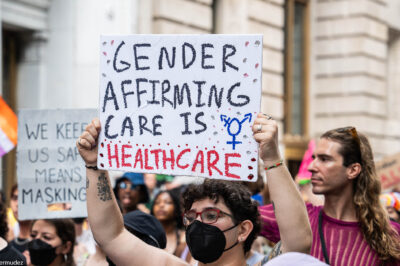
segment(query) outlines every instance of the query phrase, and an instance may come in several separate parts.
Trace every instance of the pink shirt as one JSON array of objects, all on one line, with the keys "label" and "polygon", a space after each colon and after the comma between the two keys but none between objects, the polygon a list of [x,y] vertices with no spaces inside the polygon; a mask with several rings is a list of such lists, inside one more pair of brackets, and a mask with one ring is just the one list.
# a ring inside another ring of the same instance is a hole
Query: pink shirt
[{"label": "pink shirt", "polygon": [[[371,249],[367,242],[364,239],[359,227],[359,222],[347,222],[335,219],[328,216],[323,213],[323,221],[322,223],[327,251],[331,266],[332,265],[379,265],[380,261],[375,251]],[[280,236],[272,205],[259,206],[259,209],[263,223],[261,234],[271,241],[276,242],[280,240]],[[310,254],[320,260],[325,262],[322,250],[318,229],[318,215],[323,206],[314,206],[311,204],[306,204],[313,236],[313,240]],[[400,235],[400,224],[392,222],[392,226]],[[393,263],[390,265],[400,265],[399,261]]]}]

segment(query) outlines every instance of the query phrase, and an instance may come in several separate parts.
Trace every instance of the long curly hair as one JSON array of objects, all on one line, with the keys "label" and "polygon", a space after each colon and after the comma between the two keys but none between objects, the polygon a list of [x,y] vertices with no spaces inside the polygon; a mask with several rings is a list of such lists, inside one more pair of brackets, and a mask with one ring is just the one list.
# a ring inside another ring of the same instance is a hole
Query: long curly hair
[{"label": "long curly hair", "polygon": [[361,171],[359,175],[353,182],[353,201],[355,205],[356,213],[358,219],[360,223],[361,231],[365,239],[372,249],[376,251],[381,260],[386,261],[394,259],[400,259],[400,243],[398,233],[391,227],[389,218],[380,203],[379,196],[381,192],[381,186],[380,181],[376,173],[372,150],[369,142],[366,136],[352,128],[348,127],[329,130],[320,137],[325,138],[339,143],[341,147],[338,152],[343,158],[343,165],[346,167],[354,163],[360,163],[361,167]]},{"label": "long curly hair", "polygon": [[210,179],[206,179],[203,184],[197,185],[189,185],[187,189],[182,195],[184,212],[191,209],[193,202],[208,198],[212,200],[216,203],[221,199],[223,200],[233,215],[235,222],[241,222],[249,219],[253,224],[253,229],[247,238],[244,243],[243,248],[245,254],[250,250],[251,246],[261,229],[260,215],[258,211],[258,204],[251,199],[251,194],[247,187],[244,186],[238,182]]}]

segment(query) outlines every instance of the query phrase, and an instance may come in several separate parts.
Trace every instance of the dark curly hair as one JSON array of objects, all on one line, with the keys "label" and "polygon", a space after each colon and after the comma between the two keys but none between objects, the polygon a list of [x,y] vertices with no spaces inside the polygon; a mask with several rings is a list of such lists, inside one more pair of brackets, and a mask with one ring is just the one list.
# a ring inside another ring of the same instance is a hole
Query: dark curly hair
[{"label": "dark curly hair", "polygon": [[259,233],[261,228],[260,215],[258,211],[258,204],[251,199],[251,194],[248,188],[237,182],[228,181],[211,179],[206,179],[203,184],[197,185],[190,185],[183,194],[183,207],[185,212],[191,209],[193,202],[208,198],[209,198],[216,203],[221,199],[223,199],[226,205],[232,213],[235,221],[238,223],[249,219],[253,224],[253,229],[245,241],[243,247],[245,255],[250,249],[252,244]]},{"label": "dark curly hair", "polygon": [[156,200],[157,202],[158,197],[164,193],[168,194],[172,200],[174,207],[174,220],[176,223],[176,227],[180,229],[184,228],[183,227],[182,215],[181,208],[180,200],[172,191],[168,190],[164,190],[162,191],[161,191],[155,196],[151,210],[151,213],[154,217],[154,207]]}]

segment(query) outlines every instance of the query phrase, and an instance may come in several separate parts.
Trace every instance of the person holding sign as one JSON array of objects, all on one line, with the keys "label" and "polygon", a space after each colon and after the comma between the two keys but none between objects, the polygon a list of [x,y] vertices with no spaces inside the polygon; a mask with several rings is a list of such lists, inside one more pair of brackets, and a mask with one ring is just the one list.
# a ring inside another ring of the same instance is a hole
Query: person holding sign
[{"label": "person holding sign", "polygon": [[[308,168],[312,173],[311,180],[313,186],[312,191],[316,194],[321,194],[325,196],[324,206],[307,205],[311,227],[313,231],[313,242],[311,250],[311,255],[331,265],[400,265],[400,225],[390,221],[379,201],[380,183],[376,173],[371,146],[366,136],[360,133],[353,127],[345,127],[327,131],[321,136],[314,152],[314,158]],[[278,216],[274,219],[273,206],[267,205],[259,208],[264,224],[262,234],[272,241],[278,241],[280,228]]]},{"label": "person holding sign", "polygon": [[[189,188],[184,197],[184,223],[186,227],[186,237],[189,248],[193,257],[199,261],[199,265],[246,265],[245,254],[249,249],[260,228],[257,204],[251,200],[250,192],[238,183],[227,181],[207,180],[202,184]],[[101,127],[98,119],[94,119],[87,127],[77,142],[79,152],[86,164],[87,170],[87,196],[88,218],[96,240],[108,256],[118,265],[187,265],[187,263],[166,252],[147,245],[124,229],[122,216],[119,210],[111,189],[108,173],[97,168],[97,141]],[[281,157],[278,149],[278,132],[277,123],[268,116],[259,113],[252,127],[255,139],[260,145],[259,153],[267,168],[267,176],[272,200],[274,204],[282,241],[282,252],[300,252],[309,253],[312,237],[304,203],[287,169],[282,163]],[[205,236],[214,240],[210,241],[202,240]]]}]

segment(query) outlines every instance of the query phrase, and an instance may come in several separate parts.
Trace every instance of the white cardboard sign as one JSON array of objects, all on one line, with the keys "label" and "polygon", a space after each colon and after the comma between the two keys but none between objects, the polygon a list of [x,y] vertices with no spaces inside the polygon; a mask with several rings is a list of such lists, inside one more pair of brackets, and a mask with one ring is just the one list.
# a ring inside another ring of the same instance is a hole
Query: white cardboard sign
[{"label": "white cardboard sign", "polygon": [[20,110],[18,114],[17,174],[18,178],[19,203],[18,214],[20,220],[35,219],[58,218],[87,217],[85,180],[86,173],[83,160],[81,158],[75,145],[76,141],[92,118],[98,114],[96,109],[76,109],[74,110]]},{"label": "white cardboard sign", "polygon": [[251,126],[260,109],[262,61],[262,35],[132,35],[128,36],[102,36],[100,46],[100,119],[102,127],[99,144],[99,154],[98,167],[103,169],[181,175],[189,175],[231,180],[255,181],[257,176],[258,146],[252,136]]}]

